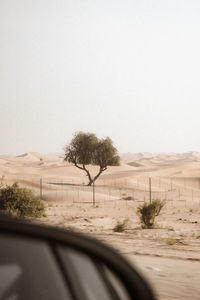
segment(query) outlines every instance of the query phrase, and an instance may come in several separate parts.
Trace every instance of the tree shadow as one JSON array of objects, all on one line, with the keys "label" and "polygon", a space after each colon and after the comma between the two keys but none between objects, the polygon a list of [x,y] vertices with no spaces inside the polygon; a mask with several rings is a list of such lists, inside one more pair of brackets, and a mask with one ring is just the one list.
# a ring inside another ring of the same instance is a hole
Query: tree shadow
[{"label": "tree shadow", "polygon": [[64,186],[71,186],[84,187],[88,187],[88,185],[82,184],[69,183],[65,182],[66,183],[60,182],[47,182],[47,184],[55,185]]}]

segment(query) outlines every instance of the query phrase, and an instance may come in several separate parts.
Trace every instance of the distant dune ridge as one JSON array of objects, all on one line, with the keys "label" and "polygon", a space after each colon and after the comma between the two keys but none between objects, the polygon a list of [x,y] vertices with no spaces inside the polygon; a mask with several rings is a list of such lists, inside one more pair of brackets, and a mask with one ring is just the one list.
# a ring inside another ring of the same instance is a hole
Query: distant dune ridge
[{"label": "distant dune ridge", "polygon": [[168,159],[177,159],[181,158],[186,159],[184,158],[197,159],[195,158],[200,159],[200,152],[196,152],[190,151],[192,152],[178,153],[173,152],[169,153],[156,153],[158,154],[148,152],[134,153],[129,153],[131,152],[125,153],[124,153],[120,155],[123,160],[127,160],[134,159],[132,160],[149,159],[157,158]]},{"label": "distant dune ridge", "polygon": [[[120,166],[109,167],[99,178],[96,183],[97,186],[117,187],[119,189],[127,188],[132,189],[138,192],[137,198],[141,200],[147,199],[149,186],[149,178],[152,178],[152,191],[161,193],[154,196],[165,197],[176,199],[190,199],[191,195],[197,201],[200,196],[200,153],[196,152],[189,152],[180,154],[172,153],[164,153],[154,154],[146,152],[144,153],[131,153],[121,154],[121,162]],[[43,183],[46,182],[46,189],[52,188],[50,183],[71,185],[75,184],[87,186],[88,180],[84,173],[72,165],[64,161],[62,154],[44,154],[37,152],[29,152],[16,156],[0,156],[0,176],[5,176],[5,183],[10,183],[17,181],[28,186],[33,186],[39,190],[40,180],[38,179],[43,178]],[[93,177],[98,172],[98,166],[88,166]],[[170,194],[171,190],[177,191],[175,195]]]},{"label": "distant dune ridge", "polygon": [[61,158],[62,158],[62,156],[57,154],[44,154],[37,152],[29,152],[27,153],[26,153],[16,156],[16,158],[23,158],[31,160],[43,160],[50,161],[55,160]]},{"label": "distant dune ridge", "polygon": [[[121,154],[121,165],[118,167],[108,167],[108,170],[100,177],[108,175],[114,177],[116,173],[118,178],[121,171],[122,172],[123,179],[126,171],[130,178],[130,172],[133,172],[133,176],[143,173],[150,173],[151,176],[171,176],[200,177],[200,153],[196,152],[189,152],[180,154],[178,153],[164,153],[154,154],[145,152],[143,153],[129,153]],[[60,154],[44,154],[37,152],[29,152],[16,156],[5,156],[7,155],[0,156],[0,173],[5,176],[9,174],[19,174],[26,176],[28,170],[28,174],[32,167],[32,173],[36,175],[43,172],[47,175],[56,174],[61,176],[65,176],[67,172],[72,172],[73,174],[82,174],[81,171],[63,161],[63,156]],[[91,165],[90,168],[96,170],[97,168]],[[63,169],[67,166],[67,171]]]},{"label": "distant dune ridge", "polygon": [[[99,187],[96,197],[101,201],[108,198],[108,194],[110,199],[120,199],[122,193],[128,193],[125,191],[119,192],[120,189],[130,189],[134,197],[141,201],[148,199],[149,182],[149,178],[152,177],[152,197],[156,197],[188,201],[192,196],[196,204],[200,196],[200,154],[195,152],[191,152],[182,154],[168,153],[157,154],[145,153],[131,153],[121,155],[121,165],[118,167],[110,167],[100,176],[95,185]],[[67,186],[67,199],[76,198],[77,193],[70,187],[74,185],[87,186],[88,179],[83,172],[75,167],[71,164],[64,162],[62,155],[56,154],[44,154],[36,152],[31,152],[16,156],[4,156],[0,157],[0,176],[5,176],[5,183],[9,184],[17,181],[23,185],[34,189],[38,194],[40,187],[40,177],[43,181],[43,190],[48,192],[48,197],[55,197],[51,190],[56,188],[57,192],[56,197],[62,196],[63,200],[66,196],[63,186]],[[81,189],[78,194],[81,199],[88,199],[88,191]],[[98,166],[88,166],[93,177],[98,171]],[[107,187],[101,190],[101,186]],[[174,190],[173,194],[170,190]]]},{"label": "distant dune ridge", "polygon": [[[109,167],[99,178],[96,183],[96,185],[118,186],[119,187],[126,186],[130,188],[140,189],[146,191],[148,190],[148,178],[152,176],[152,189],[155,191],[169,189],[172,185],[170,178],[173,178],[173,184],[181,181],[184,186],[189,184],[190,188],[200,188],[200,153],[196,152],[189,152],[181,154],[171,153],[167,153],[153,154],[145,152],[146,153],[131,153],[121,154],[121,165],[118,167]],[[44,154],[37,152],[30,152],[15,156],[0,156],[0,176],[5,176],[5,182],[12,182],[15,180],[22,182],[35,181],[34,186],[39,185],[38,177],[48,181],[73,184],[73,183],[87,185],[88,180],[85,173],[75,167],[71,164],[65,162],[61,154]],[[98,166],[88,166],[93,177],[98,171]],[[165,185],[160,184],[156,178],[161,178]]]}]

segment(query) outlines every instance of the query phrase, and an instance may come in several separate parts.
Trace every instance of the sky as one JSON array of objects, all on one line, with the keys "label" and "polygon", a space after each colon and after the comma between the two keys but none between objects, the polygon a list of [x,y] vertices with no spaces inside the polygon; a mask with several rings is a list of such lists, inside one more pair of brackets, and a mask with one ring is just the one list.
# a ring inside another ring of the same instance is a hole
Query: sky
[{"label": "sky", "polygon": [[99,138],[110,137],[120,153],[131,152],[175,152],[200,151],[200,17],[200,0],[56,0],[0,0],[0,154],[20,154],[33,151],[44,153],[62,153],[66,144],[70,143],[74,133],[79,131],[95,133]]}]

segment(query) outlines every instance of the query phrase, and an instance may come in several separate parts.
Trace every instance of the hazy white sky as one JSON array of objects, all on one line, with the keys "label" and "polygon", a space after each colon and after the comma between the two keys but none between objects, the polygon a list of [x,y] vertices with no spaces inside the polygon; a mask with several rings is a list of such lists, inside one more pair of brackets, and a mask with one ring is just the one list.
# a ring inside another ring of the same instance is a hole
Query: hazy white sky
[{"label": "hazy white sky", "polygon": [[195,0],[56,0],[0,0],[0,154],[19,154],[30,151],[46,152],[62,152],[64,145],[70,141],[74,132],[79,131],[94,132],[100,137],[110,136],[120,152],[171,152],[200,151],[200,0]]}]

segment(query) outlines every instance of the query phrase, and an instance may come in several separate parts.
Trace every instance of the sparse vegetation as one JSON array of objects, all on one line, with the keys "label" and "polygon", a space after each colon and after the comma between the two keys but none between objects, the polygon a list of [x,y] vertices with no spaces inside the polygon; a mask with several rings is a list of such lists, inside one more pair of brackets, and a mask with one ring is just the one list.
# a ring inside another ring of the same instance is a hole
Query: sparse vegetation
[{"label": "sparse vegetation", "polygon": [[147,203],[145,202],[140,206],[139,206],[137,211],[140,218],[140,221],[142,225],[142,228],[153,228],[154,226],[156,216],[158,216],[159,215],[161,210],[165,204],[165,201],[162,201],[158,199],[154,199],[151,203]]},{"label": "sparse vegetation", "polygon": [[17,182],[15,182],[12,186],[8,185],[0,190],[0,211],[6,214],[7,214],[18,217],[40,217],[44,215],[45,215],[45,210],[43,202],[29,189],[25,188],[21,188]]},{"label": "sparse vegetation", "polygon": [[0,189],[3,188],[4,184],[4,182],[5,176],[1,176],[0,179]]},{"label": "sparse vegetation", "polygon": [[114,232],[123,232],[127,229],[128,219],[124,219],[123,221],[118,220],[116,224],[113,229]]},{"label": "sparse vegetation", "polygon": [[167,246],[168,245],[172,245],[176,244],[176,240],[173,238],[167,238],[166,241]]},{"label": "sparse vegetation", "polygon": [[123,200],[133,200],[135,199],[131,196],[126,196],[128,197],[123,197]]}]

